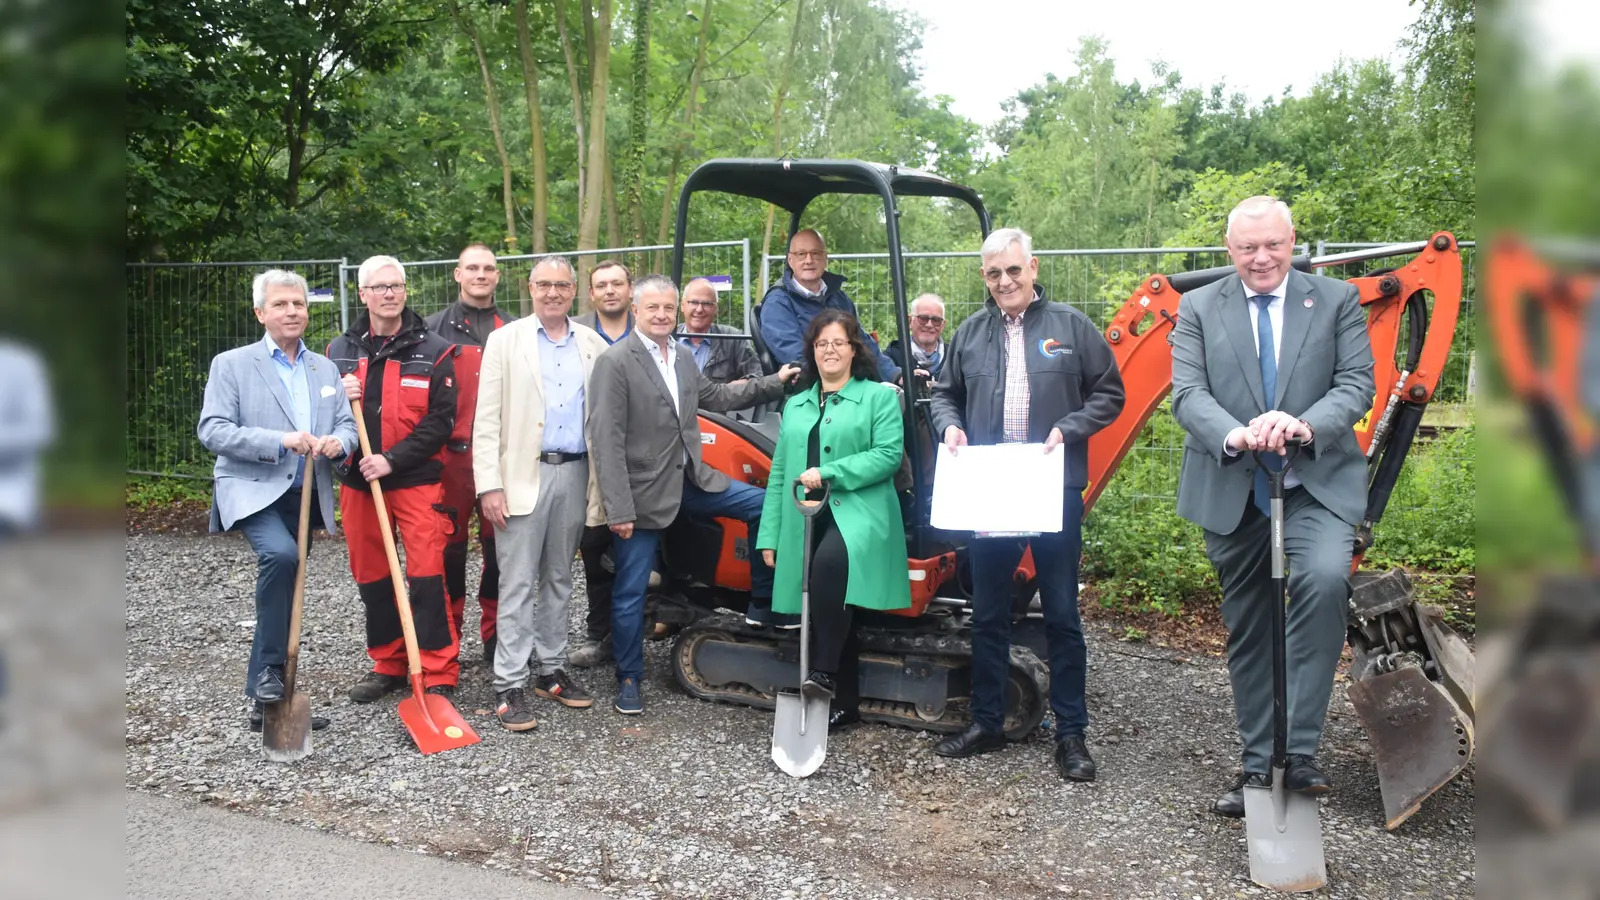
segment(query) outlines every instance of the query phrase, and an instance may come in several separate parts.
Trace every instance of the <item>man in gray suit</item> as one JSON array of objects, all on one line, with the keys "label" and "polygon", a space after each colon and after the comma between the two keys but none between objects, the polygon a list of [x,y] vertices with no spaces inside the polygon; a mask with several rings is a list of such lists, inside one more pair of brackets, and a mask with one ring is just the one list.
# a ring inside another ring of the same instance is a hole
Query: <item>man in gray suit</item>
[{"label": "man in gray suit", "polygon": [[[764,490],[729,478],[702,463],[698,409],[729,410],[782,398],[783,384],[796,378],[800,369],[787,364],[776,374],[725,386],[708,381],[672,338],[679,293],[668,277],[647,274],[633,284],[635,335],[620,341],[597,358],[591,378],[591,449],[607,523],[614,537],[612,551],[616,572],[612,595],[612,643],[620,683],[614,709],[628,715],[642,713],[644,598],[661,531],[671,524],[680,511],[695,517],[723,517],[742,520],[754,535],[764,498]],[[772,570],[751,554],[752,614],[760,607],[770,610]]]},{"label": "man in gray suit", "polygon": [[[250,727],[260,730],[261,704],[282,700],[292,588],[298,566],[297,533],[305,460],[315,459],[317,500],[312,509],[312,526],[334,531],[334,483],[330,460],[342,457],[357,441],[354,421],[335,367],[329,359],[306,348],[301,338],[309,322],[306,280],[293,272],[268,270],[255,278],[252,291],[255,315],[266,331],[262,340],[218,355],[212,362],[197,432],[202,445],[217,455],[210,531],[241,530],[257,556],[256,623],[244,694],[253,700]],[[328,720],[314,716],[313,728],[325,728]]]},{"label": "man in gray suit", "polygon": [[1291,269],[1295,237],[1289,207],[1272,197],[1251,197],[1229,213],[1226,243],[1238,273],[1183,296],[1172,338],[1174,416],[1187,433],[1180,476],[1178,514],[1204,528],[1205,546],[1223,587],[1222,617],[1229,632],[1228,662],[1243,753],[1243,774],[1212,807],[1217,814],[1236,818],[1244,815],[1243,785],[1268,786],[1272,730],[1271,605],[1276,599],[1269,567],[1270,545],[1266,472],[1255,463],[1254,450],[1278,466],[1287,441],[1302,441],[1302,449],[1286,479],[1284,540],[1290,569],[1287,617],[1288,717],[1286,788],[1310,795],[1326,794],[1333,786],[1315,760],[1345,631],[1354,531],[1366,507],[1365,460],[1351,429],[1374,402],[1374,363],[1357,290],[1348,283]]}]

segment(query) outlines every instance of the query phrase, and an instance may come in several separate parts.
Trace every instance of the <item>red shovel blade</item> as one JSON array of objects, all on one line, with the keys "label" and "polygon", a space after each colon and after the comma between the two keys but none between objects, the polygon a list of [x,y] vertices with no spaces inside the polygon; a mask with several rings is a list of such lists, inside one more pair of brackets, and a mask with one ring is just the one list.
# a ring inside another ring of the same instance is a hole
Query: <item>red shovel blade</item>
[{"label": "red shovel blade", "polygon": [[447,698],[436,694],[425,694],[420,687],[420,679],[414,679],[413,695],[399,702],[398,711],[403,723],[424,755],[451,750],[476,744],[481,740]]}]

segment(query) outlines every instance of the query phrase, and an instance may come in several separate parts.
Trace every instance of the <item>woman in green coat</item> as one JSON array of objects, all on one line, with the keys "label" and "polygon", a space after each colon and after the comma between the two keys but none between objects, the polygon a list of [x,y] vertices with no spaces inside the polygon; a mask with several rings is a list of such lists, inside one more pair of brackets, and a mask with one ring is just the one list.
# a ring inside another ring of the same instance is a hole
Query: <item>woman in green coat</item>
[{"label": "woman in green coat", "polygon": [[893,479],[903,457],[903,423],[898,391],[875,380],[877,363],[854,316],[827,308],[810,321],[804,340],[803,389],[785,404],[756,545],[775,572],[773,611],[792,614],[800,611],[805,522],[792,497],[796,478],[807,488],[807,503],[817,503],[827,482],[827,507],[812,520],[812,563],[809,583],[812,630],[812,666],[804,690],[831,696],[830,731],[859,721],[858,649],[852,609],[893,610],[911,606],[905,532]]}]

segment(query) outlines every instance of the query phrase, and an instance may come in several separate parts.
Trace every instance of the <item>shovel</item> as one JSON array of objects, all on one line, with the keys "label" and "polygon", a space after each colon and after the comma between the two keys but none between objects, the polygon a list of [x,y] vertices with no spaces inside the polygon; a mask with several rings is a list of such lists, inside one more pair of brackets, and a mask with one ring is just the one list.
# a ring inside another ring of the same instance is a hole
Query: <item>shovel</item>
[{"label": "shovel", "polygon": [[1276,589],[1272,605],[1273,713],[1273,748],[1271,762],[1271,788],[1244,785],[1245,817],[1251,880],[1259,885],[1279,891],[1304,892],[1315,890],[1327,884],[1319,816],[1320,806],[1316,798],[1289,791],[1284,787],[1287,733],[1286,611],[1287,595],[1283,498],[1285,476],[1300,448],[1298,442],[1290,442],[1280,467],[1266,466],[1266,454],[1256,451],[1256,460],[1267,472],[1269,484],[1271,531],[1271,574]]},{"label": "shovel", "polygon": [[310,755],[312,751],[309,696],[296,690],[296,682],[299,642],[306,581],[310,512],[314,488],[315,458],[307,455],[305,465],[297,535],[298,565],[293,593],[286,660],[283,675],[285,692],[281,701],[264,705],[262,734],[264,754],[269,761],[284,763],[292,762]]},{"label": "shovel", "polygon": [[809,576],[812,556],[813,518],[826,507],[828,489],[825,482],[821,502],[806,502],[804,486],[797,479],[791,487],[793,499],[804,520],[801,608],[799,691],[777,691],[771,758],[783,772],[797,778],[809,776],[819,768],[825,759],[830,707],[830,698],[826,693],[806,693],[805,684],[809,671]]},{"label": "shovel", "polygon": [[[405,644],[412,695],[399,703],[398,710],[401,720],[424,755],[479,744],[480,739],[446,697],[424,692],[421,663],[411,607],[394,540],[392,525],[379,481],[369,482],[393,584]],[[364,456],[372,454],[360,401],[352,401],[352,408],[361,449]]]}]

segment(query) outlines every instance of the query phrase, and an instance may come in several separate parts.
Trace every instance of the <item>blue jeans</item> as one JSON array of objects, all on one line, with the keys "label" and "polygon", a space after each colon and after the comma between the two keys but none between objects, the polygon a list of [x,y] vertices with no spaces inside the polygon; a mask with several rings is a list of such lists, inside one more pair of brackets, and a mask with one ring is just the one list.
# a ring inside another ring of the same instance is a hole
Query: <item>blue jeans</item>
[{"label": "blue jeans", "polygon": [[[266,666],[283,666],[286,662],[289,624],[295,579],[298,565],[297,533],[301,491],[292,488],[267,507],[236,522],[234,528],[242,533],[257,555],[256,620],[251,654],[246,676],[245,695],[253,699],[258,673]],[[310,529],[322,527],[320,510],[313,497]]]},{"label": "blue jeans", "polygon": [[1086,651],[1077,602],[1083,504],[1080,490],[1068,488],[1063,502],[1063,531],[1029,538],[976,538],[969,546],[974,588],[972,623],[973,664],[972,691],[973,720],[976,725],[990,732],[1002,732],[1009,661],[1013,574],[1025,548],[1031,542],[1047,636],[1050,676],[1050,702],[1055,720],[1056,738],[1084,733],[1088,721],[1085,699]]},{"label": "blue jeans", "polygon": [[[635,528],[631,538],[613,537],[613,559],[616,572],[612,590],[612,642],[619,680],[630,677],[641,680],[644,674],[643,651],[643,616],[649,577],[660,541],[661,530]],[[753,544],[765,495],[762,489],[740,482],[731,482],[726,492],[709,493],[685,479],[679,515],[697,518],[728,518],[745,521]],[[772,569],[752,549],[751,556],[752,597],[771,600],[773,578]]]}]

